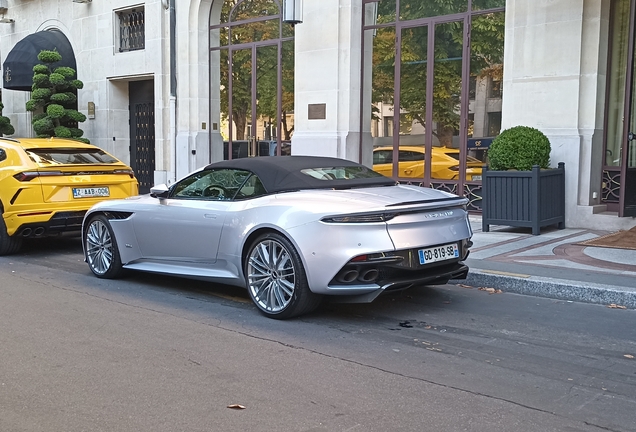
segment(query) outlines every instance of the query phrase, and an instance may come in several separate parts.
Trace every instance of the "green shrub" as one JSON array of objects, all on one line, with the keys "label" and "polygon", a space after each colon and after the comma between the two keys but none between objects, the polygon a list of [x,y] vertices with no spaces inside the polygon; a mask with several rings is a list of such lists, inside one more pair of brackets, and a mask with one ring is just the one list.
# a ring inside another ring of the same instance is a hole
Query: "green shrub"
[{"label": "green shrub", "polygon": [[532,169],[533,165],[537,165],[543,168],[548,168],[551,146],[547,137],[539,130],[531,127],[523,126],[516,126],[509,129],[505,130],[493,140],[488,151],[488,156],[490,169],[495,170],[511,170],[528,171]]}]

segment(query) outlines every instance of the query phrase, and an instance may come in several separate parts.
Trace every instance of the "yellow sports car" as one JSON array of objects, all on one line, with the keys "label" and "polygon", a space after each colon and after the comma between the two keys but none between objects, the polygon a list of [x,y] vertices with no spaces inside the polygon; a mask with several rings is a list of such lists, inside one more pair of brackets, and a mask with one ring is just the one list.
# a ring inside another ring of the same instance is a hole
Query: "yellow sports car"
[{"label": "yellow sports car", "polygon": [[138,183],[131,168],[96,146],[72,140],[53,138],[29,138],[17,139],[0,137],[0,210],[2,214],[0,221],[0,256],[18,252],[23,238],[50,236],[68,232],[80,233],[83,216],[92,205],[103,200],[129,197],[138,194]]},{"label": "yellow sports car", "polygon": [[[431,179],[455,180],[459,178],[459,163],[460,153],[459,149],[443,147],[432,147]],[[400,146],[398,154],[398,169],[397,178],[424,178],[425,150],[423,146]],[[373,152],[373,170],[388,177],[393,177],[393,147],[388,146],[375,148]],[[466,156],[466,180],[471,181],[481,180],[483,162],[470,156]]]}]

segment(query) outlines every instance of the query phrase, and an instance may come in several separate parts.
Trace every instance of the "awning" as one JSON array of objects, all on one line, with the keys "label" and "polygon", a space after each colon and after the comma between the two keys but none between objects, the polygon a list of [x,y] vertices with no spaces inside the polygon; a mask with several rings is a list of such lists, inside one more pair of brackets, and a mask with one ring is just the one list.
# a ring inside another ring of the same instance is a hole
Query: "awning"
[{"label": "awning", "polygon": [[2,72],[3,78],[3,87],[6,89],[27,91],[31,91],[33,82],[33,67],[41,62],[37,59],[38,54],[43,50],[56,50],[62,57],[61,61],[53,64],[54,67],[65,66],[70,67],[77,70],[76,61],[72,47],[65,35],[60,30],[49,30],[33,33],[20,40],[8,54],[3,64]]}]

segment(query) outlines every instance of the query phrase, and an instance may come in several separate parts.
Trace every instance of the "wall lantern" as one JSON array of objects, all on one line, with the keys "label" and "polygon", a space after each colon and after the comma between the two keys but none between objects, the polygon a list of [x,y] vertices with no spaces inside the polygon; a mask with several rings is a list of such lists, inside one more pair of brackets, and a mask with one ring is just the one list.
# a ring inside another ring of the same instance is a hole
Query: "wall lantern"
[{"label": "wall lantern", "polygon": [[292,25],[292,26],[299,23],[302,23],[302,0],[283,0],[283,21]]},{"label": "wall lantern", "polygon": [[1,17],[0,19],[0,23],[14,23],[14,20],[9,18],[5,18],[5,14],[7,13],[8,9],[8,1],[6,0],[0,0],[0,13]]}]

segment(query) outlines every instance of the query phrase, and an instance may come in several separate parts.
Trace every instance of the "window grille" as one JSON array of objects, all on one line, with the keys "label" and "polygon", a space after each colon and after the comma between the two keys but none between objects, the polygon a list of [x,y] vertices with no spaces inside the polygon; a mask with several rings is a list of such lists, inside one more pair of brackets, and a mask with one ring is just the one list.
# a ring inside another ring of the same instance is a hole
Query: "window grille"
[{"label": "window grille", "polygon": [[118,12],[119,22],[119,51],[121,52],[145,49],[145,14],[143,9],[133,9],[130,10]]}]

